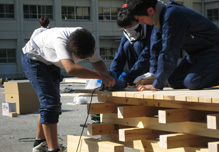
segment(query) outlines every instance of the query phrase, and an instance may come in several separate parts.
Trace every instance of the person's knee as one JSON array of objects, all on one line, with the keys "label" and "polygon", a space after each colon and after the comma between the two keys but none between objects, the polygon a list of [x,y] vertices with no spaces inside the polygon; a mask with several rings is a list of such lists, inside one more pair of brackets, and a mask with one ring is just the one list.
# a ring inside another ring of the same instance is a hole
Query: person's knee
[{"label": "person's knee", "polygon": [[61,105],[59,104],[57,105],[50,106],[45,109],[44,108],[40,108],[39,113],[40,111],[40,117],[41,115],[40,122],[43,123],[50,123],[48,124],[53,123],[58,123],[59,117],[59,116],[61,113]]},{"label": "person's knee", "polygon": [[124,51],[128,51],[130,49],[131,45],[132,44],[128,41],[125,42],[123,47]]},{"label": "person's knee", "polygon": [[184,79],[184,83],[185,87],[191,90],[195,90],[202,89],[201,86],[201,82],[197,80],[197,78],[193,76],[188,76]]}]

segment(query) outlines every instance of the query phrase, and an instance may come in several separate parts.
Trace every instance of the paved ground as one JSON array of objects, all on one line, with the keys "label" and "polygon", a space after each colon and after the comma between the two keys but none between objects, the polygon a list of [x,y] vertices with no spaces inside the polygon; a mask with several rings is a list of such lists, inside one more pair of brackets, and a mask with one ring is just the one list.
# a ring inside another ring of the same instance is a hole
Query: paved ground
[{"label": "paved ground", "polygon": [[[31,152],[32,150],[33,142],[35,137],[37,126],[37,119],[38,113],[32,113],[28,114],[18,115],[18,117],[11,118],[7,116],[2,116],[2,110],[0,113],[0,152]],[[63,105],[62,108],[62,114],[60,117],[60,121],[58,125],[59,143],[65,146],[67,145],[67,135],[81,135],[82,127],[78,126],[84,123],[87,115],[87,105],[73,105],[73,98],[79,95],[74,93],[62,93],[61,101]],[[73,83],[68,81],[69,82],[62,83],[60,89],[66,88],[79,89],[85,88],[81,82],[77,83]],[[0,108],[5,101],[4,88],[0,88]],[[93,102],[97,101],[97,97],[93,97]],[[88,123],[92,123],[89,115]],[[88,102],[90,102],[90,97],[86,97]],[[86,128],[83,135],[86,135]]]}]

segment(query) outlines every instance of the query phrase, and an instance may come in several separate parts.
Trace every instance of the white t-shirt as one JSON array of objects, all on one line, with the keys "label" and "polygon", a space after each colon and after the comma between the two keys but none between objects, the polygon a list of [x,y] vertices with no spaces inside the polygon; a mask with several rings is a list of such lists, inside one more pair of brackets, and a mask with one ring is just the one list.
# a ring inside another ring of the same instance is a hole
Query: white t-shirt
[{"label": "white t-shirt", "polygon": [[22,50],[24,54],[27,54],[27,57],[31,58],[31,59],[40,61],[48,65],[54,64],[55,65],[61,68],[63,68],[63,67],[60,61],[64,59],[70,59],[74,61],[74,63],[77,63],[83,60],[88,60],[92,63],[94,63],[102,60],[96,47],[94,51],[95,51],[93,56],[86,59],[80,59],[75,56],[68,51],[67,46],[68,39],[71,33],[72,33],[78,29],[83,29],[80,27],[76,27],[72,28],[52,28],[45,31],[37,35],[32,39],[31,38],[23,48]]},{"label": "white t-shirt", "polygon": [[42,32],[48,29],[49,28],[40,28],[42,27],[35,29],[33,33],[32,34],[30,39],[32,39],[37,35]]}]

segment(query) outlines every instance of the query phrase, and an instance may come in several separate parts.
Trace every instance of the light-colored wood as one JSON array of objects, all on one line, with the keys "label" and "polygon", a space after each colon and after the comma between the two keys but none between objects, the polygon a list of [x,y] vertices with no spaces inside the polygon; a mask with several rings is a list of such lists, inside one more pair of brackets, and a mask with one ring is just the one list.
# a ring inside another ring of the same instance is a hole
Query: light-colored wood
[{"label": "light-colored wood", "polygon": [[157,130],[173,132],[178,133],[192,134],[195,135],[208,137],[217,138],[219,137],[219,133],[217,130],[207,129],[207,124],[203,122],[182,122],[172,123],[162,124],[158,122],[158,118],[146,117],[139,117],[122,119],[118,119],[116,114],[103,114],[101,120],[105,123],[112,123],[121,125],[128,126],[136,128],[144,128]]},{"label": "light-colored wood", "polygon": [[209,89],[197,90],[179,89],[164,88],[162,91],[148,91],[138,92],[137,89],[133,88],[128,88],[124,91],[116,91],[108,93],[108,96],[119,97],[139,98],[142,98],[142,94],[143,95],[145,99],[151,99],[166,100],[181,101],[194,102],[213,103],[218,103],[219,101],[219,89]]},{"label": "light-colored wood", "polygon": [[89,114],[93,114],[108,113],[116,113],[117,111],[117,107],[118,105],[111,103],[91,103],[93,104],[88,104],[87,106],[88,110],[90,106],[90,109]]},{"label": "light-colored wood", "polygon": [[122,119],[126,118],[139,117],[148,117],[152,116],[152,118],[155,114],[156,116],[158,112],[158,108],[153,107],[139,106],[124,106],[120,107],[120,105],[117,109],[118,118],[122,118]]},{"label": "light-colored wood", "polygon": [[98,102],[105,102],[117,104],[137,105],[146,106],[158,107],[169,108],[180,108],[196,110],[211,111],[218,111],[219,113],[219,104],[206,103],[200,102],[195,102],[177,101],[163,100],[145,99],[132,98],[120,97],[114,97],[106,95],[107,96],[103,95],[102,96],[98,96]]},{"label": "light-colored wood", "polygon": [[168,149],[164,149],[159,146],[160,143],[158,139],[152,139],[148,140],[137,140],[124,143],[125,146],[129,147],[133,147],[134,149],[138,149],[143,151],[146,152],[209,152],[207,147],[183,147]]},{"label": "light-colored wood", "polygon": [[193,147],[198,146],[200,147],[206,145],[209,141],[213,141],[214,140],[209,138],[197,136],[191,135],[180,133],[175,133],[177,134],[160,135],[160,147],[166,149],[176,148],[185,147]]},{"label": "light-colored wood", "polygon": [[217,142],[209,142],[208,145],[209,152],[219,152],[219,141],[215,141]]},{"label": "light-colored wood", "polygon": [[206,116],[204,112],[197,111],[185,109],[180,108],[182,109],[174,109],[164,110],[160,110],[158,111],[158,115],[159,123],[165,123],[163,124],[176,122],[191,121],[196,121],[205,120],[206,118]]},{"label": "light-colored wood", "polygon": [[162,134],[167,134],[167,132],[155,130],[150,129],[138,128],[127,128],[125,129],[119,129],[119,141],[127,142],[128,141],[138,140],[147,139],[152,139],[160,137],[158,136]]},{"label": "light-colored wood", "polygon": [[[105,123],[110,123],[123,126],[125,127],[119,130],[119,134],[109,134],[101,135],[101,138],[108,138],[109,141],[123,142],[125,146],[128,146],[132,148],[147,152],[206,152],[211,150],[207,148],[207,144],[213,141],[219,141],[219,134],[218,129],[210,129],[207,125],[211,120],[206,121],[207,115],[216,114],[219,110],[219,89],[187,90],[189,89],[177,89],[165,88],[161,91],[148,91],[138,92],[134,88],[130,89],[126,89],[122,91],[104,92],[103,94],[98,92],[98,101],[102,103],[119,104],[117,113],[105,113],[101,114],[101,121]],[[158,112],[151,115],[142,114],[145,112],[145,108],[147,108],[159,110],[160,114]],[[172,149],[164,149],[159,146],[160,142],[155,139],[143,139],[151,136],[151,138],[155,138],[159,135],[164,147]],[[154,133],[144,133],[145,130],[151,130],[156,132]],[[168,135],[159,134],[157,131],[164,132],[168,132]],[[170,141],[165,143],[163,140]],[[138,144],[134,144],[138,142]],[[197,147],[190,147],[195,146]]]},{"label": "light-colored wood", "polygon": [[210,129],[219,129],[219,114],[211,114],[207,115],[207,128]]},{"label": "light-colored wood", "polygon": [[[103,141],[96,139],[88,137],[82,136],[81,141],[81,145],[80,143],[79,149],[86,151],[93,152],[124,152],[124,145],[108,141]],[[79,141],[80,136],[67,135],[67,142],[68,152],[76,152],[73,150],[77,149],[77,148]],[[72,148],[74,149],[71,149]]]},{"label": "light-colored wood", "polygon": [[87,126],[87,134],[90,135],[99,135],[110,134],[114,134],[118,133],[118,130],[115,130],[115,124],[101,123],[99,124],[91,124]]},{"label": "light-colored wood", "polygon": [[10,112],[9,115],[9,117],[17,117],[17,113],[15,112]]}]

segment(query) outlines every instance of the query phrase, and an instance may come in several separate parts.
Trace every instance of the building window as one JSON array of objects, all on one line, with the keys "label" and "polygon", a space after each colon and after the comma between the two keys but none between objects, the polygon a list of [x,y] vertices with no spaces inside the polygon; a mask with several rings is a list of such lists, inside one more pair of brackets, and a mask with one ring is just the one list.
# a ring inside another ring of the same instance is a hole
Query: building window
[{"label": "building window", "polygon": [[211,9],[207,10],[207,15],[210,20],[214,21],[218,21],[219,19],[219,9]]},{"label": "building window", "polygon": [[25,5],[23,6],[24,18],[34,19],[38,19],[43,16],[47,16],[49,19],[53,19],[53,6],[37,5]]},{"label": "building window", "polygon": [[0,4],[0,18],[14,18],[14,5],[6,4]]},{"label": "building window", "polygon": [[62,19],[66,19],[64,20],[71,19],[75,19],[75,12],[74,7],[62,6]]},{"label": "building window", "polygon": [[0,63],[16,63],[16,49],[0,49]]},{"label": "building window", "polygon": [[111,60],[115,59],[114,58],[116,49],[114,48],[100,48],[100,55],[102,59],[106,61]]},{"label": "building window", "polygon": [[102,7],[97,8],[100,10],[98,10],[99,16],[99,20],[117,20],[117,16],[119,8],[114,8]]},{"label": "building window", "polygon": [[70,7],[66,6],[62,6],[62,19],[66,19],[64,20],[71,19],[77,19],[82,20],[80,19],[85,20],[90,20],[90,7],[73,7],[75,6]]}]

